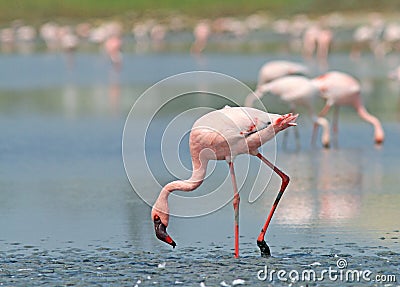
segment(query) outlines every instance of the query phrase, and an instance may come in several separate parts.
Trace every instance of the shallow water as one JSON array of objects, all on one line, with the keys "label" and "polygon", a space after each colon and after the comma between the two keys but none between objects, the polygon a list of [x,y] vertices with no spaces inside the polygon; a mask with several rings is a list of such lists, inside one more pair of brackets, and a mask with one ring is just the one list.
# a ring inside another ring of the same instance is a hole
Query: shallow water
[{"label": "shallow water", "polygon": [[[370,58],[356,64],[349,62],[346,55],[332,55],[331,67],[356,74],[362,80],[367,108],[382,119],[387,139],[383,147],[377,149],[372,142],[372,127],[359,120],[351,110],[343,109],[340,120],[338,146],[328,150],[310,147],[311,123],[305,115],[299,118],[301,149],[296,150],[293,133],[289,131],[289,146],[282,148],[282,134],[277,137],[277,165],[291,176],[291,181],[272,222],[266,238],[274,257],[267,259],[260,257],[255,241],[279,187],[279,179],[275,176],[255,203],[248,202],[252,185],[256,182],[256,189],[263,190],[263,184],[256,180],[259,163],[256,158],[240,157],[236,163],[238,178],[242,179],[240,217],[240,259],[233,259],[233,211],[230,203],[216,211],[197,218],[171,217],[168,230],[179,246],[174,250],[155,239],[150,218],[150,207],[137,196],[126,177],[122,160],[121,139],[126,116],[138,96],[153,83],[175,73],[199,69],[218,71],[235,77],[254,87],[258,68],[264,61],[282,56],[271,54],[208,54],[199,62],[185,54],[165,54],[125,55],[122,75],[113,73],[102,55],[77,54],[72,69],[66,68],[65,58],[59,54],[0,55],[0,128],[2,132],[0,164],[0,284],[6,286],[48,285],[99,286],[169,285],[198,286],[203,282],[207,286],[231,285],[235,279],[243,279],[248,286],[289,285],[340,285],[338,280],[292,282],[277,279],[260,281],[256,274],[267,265],[269,270],[302,271],[312,268],[317,273],[329,268],[337,268],[338,259],[345,259],[348,264],[344,270],[372,270],[371,280],[378,274],[397,275],[397,285],[400,279],[399,208],[398,175],[400,171],[399,87],[385,79],[387,70],[395,63],[392,58],[380,63]],[[153,126],[152,135],[153,142],[148,147],[149,161],[158,182],[163,185],[175,178],[157,163],[163,124]],[[189,105],[196,106],[221,107],[225,103],[208,97],[202,97],[168,107],[154,119],[156,123],[167,122]],[[204,184],[195,193],[204,194],[229,175],[225,162],[219,162]],[[196,119],[189,114],[166,138],[172,140]],[[136,175],[150,194],[157,194],[150,179],[142,174],[142,165],[138,164]],[[179,145],[179,153],[184,167],[191,168],[186,137]],[[269,111],[286,112],[286,106],[275,100],[266,101]],[[171,161],[171,165],[182,177],[187,176],[187,170],[179,170],[179,163]],[[230,181],[221,185],[222,193],[231,194]],[[375,281],[361,281],[352,285],[382,285]],[[176,147],[166,144],[167,153],[176,154]],[[245,164],[249,164],[248,172],[241,170]],[[265,156],[271,155],[266,147]],[[269,172],[261,166],[261,171]]]}]

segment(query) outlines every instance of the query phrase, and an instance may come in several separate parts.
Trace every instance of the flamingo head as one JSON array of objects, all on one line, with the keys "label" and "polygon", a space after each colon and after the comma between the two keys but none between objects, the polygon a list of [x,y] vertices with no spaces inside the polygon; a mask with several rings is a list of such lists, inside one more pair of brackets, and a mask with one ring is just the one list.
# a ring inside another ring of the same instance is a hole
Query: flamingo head
[{"label": "flamingo head", "polygon": [[379,120],[376,119],[374,135],[375,144],[379,146],[383,144],[385,138],[385,134],[383,128],[382,128],[380,123]]},{"label": "flamingo head", "polygon": [[377,134],[379,135],[375,135],[375,139],[373,140],[375,140],[375,144],[378,145],[378,146],[383,144],[384,140],[384,135],[383,135]]},{"label": "flamingo head", "polygon": [[162,223],[161,218],[157,215],[156,214],[153,218],[154,225],[156,236],[159,240],[163,241],[175,248],[176,244],[168,234],[166,230],[167,226]]},{"label": "flamingo head", "polygon": [[283,115],[279,115],[275,118],[273,118],[273,121],[274,129],[276,133],[285,129],[291,126],[295,126],[297,125],[296,120],[298,116],[298,114],[294,114],[291,113]]}]

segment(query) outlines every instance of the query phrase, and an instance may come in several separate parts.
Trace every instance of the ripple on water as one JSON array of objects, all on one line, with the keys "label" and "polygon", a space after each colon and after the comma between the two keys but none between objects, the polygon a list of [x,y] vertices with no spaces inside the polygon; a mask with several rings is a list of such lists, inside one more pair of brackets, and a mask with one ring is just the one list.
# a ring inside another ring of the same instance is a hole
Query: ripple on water
[{"label": "ripple on water", "polygon": [[[302,270],[311,268],[317,272],[330,267],[335,268],[337,260],[341,258],[346,259],[349,269],[368,269],[373,272],[385,274],[397,274],[400,263],[400,254],[385,247],[362,247],[368,251],[368,255],[357,251],[357,245],[350,243],[336,245],[354,249],[353,254],[343,253],[341,248],[332,249],[328,247],[313,253],[310,247],[296,249],[284,248],[280,251],[276,251],[271,258],[261,258],[253,247],[245,247],[242,251],[245,255],[236,260],[230,250],[226,251],[218,248],[187,247],[170,252],[156,252],[133,251],[129,248],[120,248],[116,249],[99,247],[88,250],[77,248],[72,248],[34,251],[30,248],[26,249],[21,244],[19,248],[0,252],[0,282],[7,286],[60,285],[86,286],[91,285],[145,286],[158,284],[164,286],[180,285],[185,286],[199,286],[202,281],[207,286],[224,286],[222,282],[230,286],[242,284],[249,286],[268,286],[269,282],[257,280],[257,272],[266,266],[271,270]],[[337,286],[328,282],[324,282],[324,286],[328,285]]]}]

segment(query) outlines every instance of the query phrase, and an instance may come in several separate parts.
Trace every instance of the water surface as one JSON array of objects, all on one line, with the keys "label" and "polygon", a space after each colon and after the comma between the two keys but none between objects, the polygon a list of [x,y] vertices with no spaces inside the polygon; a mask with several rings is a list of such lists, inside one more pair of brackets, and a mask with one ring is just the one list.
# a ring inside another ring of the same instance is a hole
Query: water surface
[{"label": "water surface", "polygon": [[[294,56],[269,54],[206,54],[200,62],[185,53],[139,54],[124,55],[124,67],[120,75],[113,73],[105,57],[92,54],[76,54],[73,69],[68,69],[61,54],[0,55],[0,129],[2,133],[0,144],[0,230],[0,284],[7,286],[46,285],[111,285],[118,286],[151,285],[168,286],[172,285],[197,286],[202,282],[207,286],[218,286],[223,281],[231,285],[234,279],[243,279],[248,286],[282,284],[277,278],[273,282],[257,280],[257,272],[266,265],[271,269],[298,270],[313,268],[317,271],[336,267],[337,259],[347,259],[348,269],[371,270],[374,274],[396,274],[400,281],[399,212],[400,196],[398,190],[399,158],[399,87],[385,79],[387,70],[393,65],[393,61],[376,62],[372,57],[356,64],[349,62],[347,55],[332,54],[331,67],[356,74],[363,84],[365,102],[368,109],[382,119],[387,139],[383,147],[374,147],[372,140],[372,127],[361,121],[351,109],[341,109],[338,145],[330,150],[309,147],[312,126],[307,116],[301,116],[299,122],[301,149],[296,150],[293,133],[289,132],[289,146],[285,149],[281,146],[282,135],[278,135],[276,164],[292,178],[266,236],[274,257],[267,259],[260,257],[255,241],[279,187],[279,178],[275,176],[257,201],[248,203],[249,191],[256,176],[259,163],[256,158],[240,157],[236,164],[239,178],[242,163],[250,162],[250,169],[241,189],[240,241],[241,259],[233,259],[233,211],[230,203],[210,214],[194,218],[172,217],[168,230],[179,246],[174,250],[155,239],[150,218],[150,207],[137,196],[126,177],[122,160],[121,145],[124,123],[131,106],[143,91],[156,82],[175,73],[200,69],[218,71],[235,77],[254,87],[259,66],[267,60],[282,57],[302,61]],[[158,141],[164,125],[154,125],[154,144],[147,146],[157,181],[164,184],[174,179],[161,165],[157,169]],[[214,171],[196,193],[203,194],[229,175],[226,163],[218,161]],[[167,121],[186,108],[185,103],[177,103],[155,117],[155,121]],[[220,107],[224,104],[206,96],[186,102],[191,105]],[[185,137],[178,149],[185,167],[190,168],[188,145]],[[275,99],[265,99],[268,109],[278,112],[287,112],[287,107]],[[140,178],[143,166],[137,165],[137,175],[145,186],[153,187],[148,177]],[[176,123],[177,130],[191,124],[196,118],[188,116],[183,123]],[[229,180],[221,189],[228,194],[231,190]],[[324,286],[337,283],[326,280],[315,284]],[[170,147],[172,155],[177,147]],[[174,138],[174,130],[168,136]]]}]

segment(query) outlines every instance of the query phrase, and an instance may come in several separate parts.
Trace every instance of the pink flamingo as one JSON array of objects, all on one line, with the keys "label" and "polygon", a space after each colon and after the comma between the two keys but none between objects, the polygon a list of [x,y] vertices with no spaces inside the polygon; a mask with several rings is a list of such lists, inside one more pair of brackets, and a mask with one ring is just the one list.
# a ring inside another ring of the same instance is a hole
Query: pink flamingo
[{"label": "pink flamingo", "polygon": [[272,139],[279,132],[291,126],[295,126],[298,115],[289,114],[283,115],[271,114],[252,108],[228,107],[211,112],[203,116],[195,122],[191,130],[189,142],[193,169],[192,176],[187,180],[174,181],[163,187],[152,209],[151,215],[154,225],[157,238],[175,247],[177,245],[168,234],[166,230],[169,220],[168,195],[175,190],[192,191],[201,185],[205,177],[208,160],[226,160],[229,165],[234,194],[233,201],[235,216],[235,257],[239,257],[239,203],[240,199],[236,182],[233,161],[238,154],[248,154],[256,156],[281,177],[282,183],[280,190],[257,240],[262,256],[270,256],[270,250],[264,239],[268,226],[280,199],[289,182],[289,177],[259,153],[258,148],[266,142]]},{"label": "pink flamingo", "polygon": [[320,29],[317,25],[313,25],[309,27],[308,27],[304,33],[303,36],[303,55],[306,59],[311,60],[317,48],[318,44],[318,37],[319,35]]},{"label": "pink flamingo", "polygon": [[331,30],[326,28],[311,27],[305,32],[304,39],[304,53],[307,58],[311,58],[316,50],[318,60],[326,60],[332,40],[333,35]]},{"label": "pink flamingo", "polygon": [[122,63],[122,52],[121,54],[122,41],[121,37],[118,35],[112,35],[105,41],[104,46],[106,52],[110,58],[115,70],[119,71],[121,69]]},{"label": "pink flamingo", "polygon": [[[361,118],[374,126],[374,139],[376,144],[382,144],[384,140],[384,132],[380,122],[376,117],[368,113],[362,102],[361,93],[361,88],[359,82],[353,77],[345,73],[333,71],[313,79],[312,82],[320,89],[322,97],[326,99],[326,104],[319,114],[320,117],[324,117],[328,112],[332,106],[335,106],[333,125],[333,131],[336,137],[337,136],[338,126],[338,111],[340,106],[348,105],[353,106]],[[314,124],[313,138],[313,142],[315,142],[315,138],[318,127]]]},{"label": "pink flamingo", "polygon": [[304,32],[303,43],[303,54],[306,59],[311,60],[315,52],[318,60],[321,65],[325,67],[327,66],[327,62],[329,50],[333,39],[333,34],[331,30],[327,28],[323,28],[318,26],[311,26]]},{"label": "pink flamingo", "polygon": [[198,54],[202,53],[206,46],[211,33],[209,24],[205,21],[203,21],[196,24],[196,25],[193,32],[195,39],[195,40],[191,47],[191,53]]},{"label": "pink flamingo", "polygon": [[329,29],[321,29],[318,36],[318,43],[317,56],[318,60],[322,66],[327,67],[329,50],[331,46],[333,35],[332,31]]},{"label": "pink flamingo", "polygon": [[264,64],[260,69],[258,77],[258,86],[265,84],[278,78],[283,77],[289,75],[308,75],[309,71],[307,67],[299,63],[289,61],[279,60],[271,61]]},{"label": "pink flamingo", "polygon": [[[297,106],[302,106],[307,109],[312,120],[316,124],[322,127],[323,131],[321,140],[323,147],[329,147],[330,143],[329,123],[325,118],[316,116],[313,106],[314,99],[320,95],[320,91],[317,85],[316,85],[308,78],[301,76],[284,76],[286,77],[279,78],[269,83],[258,86],[255,92],[248,95],[245,101],[245,106],[251,107],[255,99],[261,99],[265,94],[269,93],[280,97],[284,101],[290,105],[290,110],[293,114]],[[298,141],[298,133],[296,128],[295,132],[297,143]]]}]

